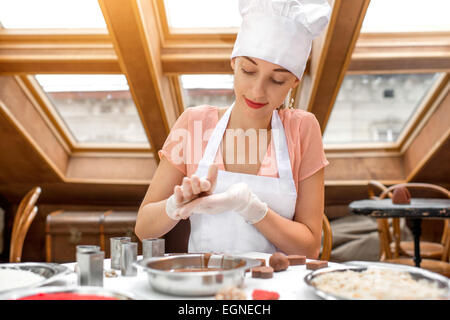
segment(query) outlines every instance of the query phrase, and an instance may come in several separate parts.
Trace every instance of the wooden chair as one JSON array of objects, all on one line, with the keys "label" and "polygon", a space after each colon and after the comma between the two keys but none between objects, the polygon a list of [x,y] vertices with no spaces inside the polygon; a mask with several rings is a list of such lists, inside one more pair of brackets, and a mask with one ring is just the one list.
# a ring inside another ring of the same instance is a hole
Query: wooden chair
[{"label": "wooden chair", "polygon": [[323,215],[322,225],[323,235],[322,254],[321,252],[320,260],[324,260],[328,261],[330,259],[332,248],[332,231],[331,226],[327,217],[325,213]]},{"label": "wooden chair", "polygon": [[[381,251],[380,260],[386,262],[403,264],[415,266],[413,259],[414,255],[414,241],[401,241],[400,218],[392,218],[392,234],[391,232],[388,219],[379,218],[377,219]],[[436,243],[427,241],[420,241],[421,260],[421,267],[450,277],[450,265],[448,262],[449,258],[450,236],[449,221],[445,218],[443,233],[440,243]],[[400,187],[413,188],[417,188],[425,190],[437,191],[449,198],[450,194],[446,189],[436,185],[421,183],[404,183],[394,185],[388,188],[377,181],[370,181],[368,186],[369,188],[369,197],[373,199],[382,199],[388,196],[392,199],[392,193],[394,189]],[[382,191],[379,197],[375,196],[374,188]]]},{"label": "wooden chair", "polygon": [[35,187],[27,193],[20,203],[14,219],[10,247],[10,256],[9,261],[15,263],[21,261],[22,250],[24,241],[29,228],[37,213],[38,209],[35,205],[41,193],[41,187]]}]

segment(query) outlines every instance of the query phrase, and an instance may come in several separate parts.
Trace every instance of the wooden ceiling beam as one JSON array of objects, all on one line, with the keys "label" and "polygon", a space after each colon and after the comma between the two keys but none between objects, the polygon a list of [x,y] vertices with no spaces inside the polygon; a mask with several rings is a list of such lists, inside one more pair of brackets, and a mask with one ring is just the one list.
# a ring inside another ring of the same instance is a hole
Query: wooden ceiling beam
[{"label": "wooden ceiling beam", "polygon": [[18,30],[0,29],[0,74],[7,75],[15,74],[52,73],[122,73],[117,58],[111,39],[106,30],[100,29],[77,30],[67,29],[48,30],[44,29],[34,30]]},{"label": "wooden ceiling beam", "polygon": [[137,0],[136,13],[141,20],[143,34],[145,43],[144,42],[148,60],[152,62],[152,68],[151,70],[154,74],[159,89],[160,95],[159,94],[160,101],[158,101],[159,107],[165,116],[168,132],[170,129],[177,119],[179,115],[175,89],[172,84],[170,76],[165,73],[161,61],[161,54],[163,46],[163,42],[161,36],[161,32],[159,28],[157,9],[154,1],[142,0]]},{"label": "wooden ceiling beam", "polygon": [[198,52],[198,50],[183,50],[183,53],[163,53],[161,57],[161,62],[165,73],[170,75],[189,74],[232,74],[233,72],[230,63],[231,59],[230,58],[232,49],[223,49],[222,52],[208,52],[208,50],[203,50],[203,52]]},{"label": "wooden ceiling beam", "polygon": [[333,2],[333,8],[329,24],[326,31],[313,41],[311,57],[311,66],[310,79],[305,79],[305,85],[301,85],[300,101],[305,104],[306,110],[313,113],[316,117],[321,127],[322,132],[324,132],[336,98],[350,62],[353,50],[356,44],[365,15],[370,0],[337,0],[329,2]]},{"label": "wooden ceiling beam", "polygon": [[[88,29],[84,30],[70,29],[0,29],[0,74],[37,73],[122,73],[112,40],[106,29]],[[423,33],[361,33],[353,50],[347,72],[348,74],[435,72],[450,71],[450,32],[425,32]],[[182,32],[164,34],[162,38],[161,61],[164,74],[203,73],[232,73],[229,61],[236,36],[219,29],[213,33],[197,34]],[[319,47],[315,41],[315,48]]]},{"label": "wooden ceiling beam", "polygon": [[365,73],[363,74],[402,73],[430,73],[435,72],[450,71],[450,32],[426,32],[422,33],[416,33],[360,34],[354,50],[352,56],[347,72],[350,74]]},{"label": "wooden ceiling beam", "polygon": [[117,74],[121,72],[116,60],[112,56],[85,55],[77,53],[63,53],[65,57],[61,57],[61,53],[58,54],[25,56],[17,53],[13,53],[10,55],[0,55],[0,75],[33,74]]},{"label": "wooden ceiling beam", "polygon": [[163,74],[160,59],[160,38],[156,24],[153,4],[149,1],[98,0],[102,11],[118,57],[119,63],[128,80],[129,86],[152,149],[158,150],[162,148],[171,126],[176,119],[176,107],[171,90],[168,77]]}]

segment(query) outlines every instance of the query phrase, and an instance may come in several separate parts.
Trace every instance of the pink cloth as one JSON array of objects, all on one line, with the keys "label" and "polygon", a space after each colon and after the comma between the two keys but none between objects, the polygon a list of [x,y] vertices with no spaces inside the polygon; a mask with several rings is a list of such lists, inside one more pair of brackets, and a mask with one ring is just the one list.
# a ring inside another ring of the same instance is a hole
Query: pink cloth
[{"label": "pink cloth", "polygon": [[[186,109],[174,125],[163,147],[158,153],[160,158],[164,157],[186,176],[190,176],[195,172],[204,152],[211,134],[219,119],[218,107],[203,105]],[[297,188],[299,182],[309,177],[325,166],[329,164],[325,156],[319,123],[312,113],[297,109],[285,109],[278,111],[285,130],[294,181]],[[271,140],[263,160],[257,175],[273,177],[278,177],[274,146]],[[223,162],[222,153],[218,150],[215,161],[220,170],[225,170]]]}]

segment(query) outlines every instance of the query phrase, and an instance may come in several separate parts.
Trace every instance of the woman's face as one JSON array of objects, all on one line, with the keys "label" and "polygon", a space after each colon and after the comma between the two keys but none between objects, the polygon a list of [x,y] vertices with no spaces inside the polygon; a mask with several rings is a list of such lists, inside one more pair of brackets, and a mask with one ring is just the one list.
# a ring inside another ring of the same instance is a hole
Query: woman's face
[{"label": "woman's face", "polygon": [[261,118],[270,114],[283,103],[290,89],[295,87],[299,81],[293,74],[280,66],[257,58],[240,56],[231,60],[231,65],[234,72],[234,87],[236,98],[236,105],[242,106],[247,114],[253,118]]}]

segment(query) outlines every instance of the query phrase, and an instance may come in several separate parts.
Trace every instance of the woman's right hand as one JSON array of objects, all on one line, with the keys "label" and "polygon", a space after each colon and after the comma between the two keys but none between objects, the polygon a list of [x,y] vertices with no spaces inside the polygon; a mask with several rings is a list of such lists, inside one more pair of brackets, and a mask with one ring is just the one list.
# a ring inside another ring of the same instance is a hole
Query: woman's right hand
[{"label": "woman's right hand", "polygon": [[174,215],[177,209],[195,199],[202,196],[206,196],[212,194],[215,188],[217,180],[218,169],[216,165],[212,164],[209,168],[207,178],[200,178],[194,174],[190,178],[186,177],[183,180],[182,184],[174,187],[174,192],[172,196],[167,199],[166,206],[166,212],[169,217],[174,220],[179,220],[181,217]]}]

